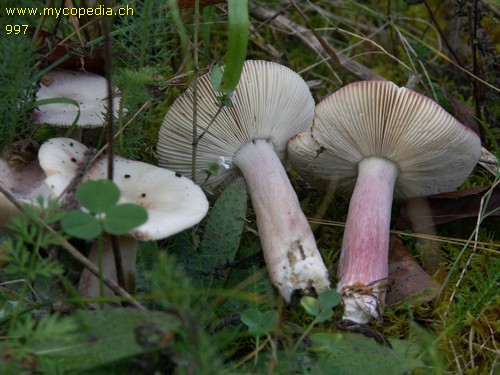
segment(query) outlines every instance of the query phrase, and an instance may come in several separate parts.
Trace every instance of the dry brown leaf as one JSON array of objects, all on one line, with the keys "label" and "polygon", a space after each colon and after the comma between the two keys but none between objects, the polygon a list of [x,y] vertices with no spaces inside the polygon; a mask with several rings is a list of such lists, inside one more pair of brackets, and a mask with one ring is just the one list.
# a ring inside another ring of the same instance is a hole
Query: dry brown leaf
[{"label": "dry brown leaf", "polygon": [[[418,205],[412,204],[413,199],[408,200],[401,208],[400,216],[396,221],[396,228],[403,230],[412,228],[412,224],[418,226],[419,230],[424,228],[447,223],[463,219],[477,217],[479,211],[481,200],[491,187],[487,186],[440,194],[427,197],[428,209],[419,211]],[[500,187],[496,187],[493,191],[486,207],[486,212],[491,212],[500,207]],[[490,214],[493,216],[500,216],[500,210]],[[412,207],[411,216],[409,212],[410,205]],[[425,208],[421,203],[420,207]]]},{"label": "dry brown leaf", "polygon": [[413,257],[406,249],[403,242],[396,235],[391,235],[389,265],[389,281],[391,288],[387,294],[386,299],[386,304],[390,305],[398,303],[411,297],[417,297],[416,301],[431,301],[437,294],[439,284],[419,266],[417,262]]}]

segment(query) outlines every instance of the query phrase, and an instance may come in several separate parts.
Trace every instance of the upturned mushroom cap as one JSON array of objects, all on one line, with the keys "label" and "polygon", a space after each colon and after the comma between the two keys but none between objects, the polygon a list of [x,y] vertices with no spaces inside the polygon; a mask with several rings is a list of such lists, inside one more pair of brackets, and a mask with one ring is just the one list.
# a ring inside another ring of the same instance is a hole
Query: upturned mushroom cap
[{"label": "upturned mushroom cap", "polygon": [[389,159],[397,165],[399,172],[395,187],[395,198],[405,198],[430,195],[452,190],[462,183],[478,161],[481,150],[480,139],[474,132],[460,123],[432,100],[404,87],[400,88],[393,83],[385,81],[362,81],[345,86],[322,101],[316,107],[314,123],[310,132],[295,137],[288,145],[289,158],[292,164],[306,180],[328,183],[333,180],[338,182],[338,188],[351,189],[354,185],[358,174],[357,165],[362,159],[374,156]]},{"label": "upturned mushroom cap", "polygon": [[[120,203],[135,203],[145,208],[148,214],[147,222],[133,230],[130,234],[138,240],[155,240],[165,238],[190,227],[201,221],[208,211],[208,202],[202,190],[190,180],[177,173],[145,163],[116,156],[114,160],[114,181],[121,191]],[[64,191],[78,171],[81,165],[89,161],[88,149],[80,143],[68,138],[55,138],[47,141],[40,147],[39,156],[40,164],[47,175],[46,183],[58,195]],[[101,157],[92,164],[83,179],[105,179],[107,175],[107,157]]]},{"label": "upturned mushroom cap", "polygon": [[[217,162],[220,156],[224,157],[230,168],[223,170],[208,180],[208,185],[217,186],[234,174],[237,169],[232,166],[232,156],[245,144],[256,139],[263,139],[271,141],[278,156],[283,162],[286,152],[286,144],[291,137],[306,130],[311,126],[314,110],[314,102],[306,83],[297,73],[279,64],[265,61],[250,60],[245,62],[240,80],[232,96],[234,104],[230,107],[224,107],[216,117],[220,103],[218,99],[224,94],[213,91],[208,73],[198,80],[198,136],[202,133],[214,119],[207,132],[200,141],[197,148],[197,181],[204,181],[206,176],[201,172],[210,163]],[[193,91],[192,86],[173,104],[166,116],[160,129],[157,150],[160,166],[172,168],[188,176],[191,176],[191,154],[185,151],[192,148]]]},{"label": "upturned mushroom cap", "polygon": [[[79,103],[80,111],[80,116],[77,122],[77,126],[87,128],[101,127],[105,125],[106,121],[105,117],[108,99],[107,80],[103,77],[92,73],[82,72],[53,70],[49,73],[47,81],[41,83],[41,87],[37,94],[37,100],[56,98],[62,97],[72,99]],[[62,127],[70,127],[78,114],[78,109],[75,105],[62,103],[41,105],[34,113],[36,124],[47,124]],[[120,98],[117,94],[113,99],[113,103],[114,115],[117,116],[120,105]]]}]

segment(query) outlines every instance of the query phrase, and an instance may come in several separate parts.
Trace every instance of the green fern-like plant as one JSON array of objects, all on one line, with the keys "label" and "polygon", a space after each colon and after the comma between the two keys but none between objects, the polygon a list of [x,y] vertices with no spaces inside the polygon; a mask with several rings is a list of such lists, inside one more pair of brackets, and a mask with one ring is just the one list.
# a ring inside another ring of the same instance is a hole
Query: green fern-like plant
[{"label": "green fern-like plant", "polygon": [[30,120],[31,112],[29,106],[34,100],[37,87],[36,83],[37,79],[38,71],[34,66],[35,58],[35,49],[32,41],[24,36],[16,35],[18,36],[3,36],[0,44],[0,149],[16,140],[25,138],[29,133],[33,131],[33,126]]}]

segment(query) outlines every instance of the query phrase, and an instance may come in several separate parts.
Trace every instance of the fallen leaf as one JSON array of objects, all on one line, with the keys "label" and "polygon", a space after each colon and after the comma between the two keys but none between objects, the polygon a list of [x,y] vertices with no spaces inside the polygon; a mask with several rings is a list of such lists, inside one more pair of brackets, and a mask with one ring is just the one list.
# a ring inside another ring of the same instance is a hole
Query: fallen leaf
[{"label": "fallen leaf", "polygon": [[[402,230],[409,229],[418,230],[463,219],[477,217],[479,212],[481,200],[491,186],[487,186],[434,195],[427,198],[428,207],[421,203],[415,204],[420,198],[411,199],[405,202],[401,207],[400,216],[396,221],[396,228]],[[500,186],[493,189],[486,208],[486,212],[491,212],[491,216],[500,216],[500,209],[493,213],[492,211],[500,207]]]},{"label": "fallen leaf", "polygon": [[389,282],[391,287],[386,297],[386,304],[390,305],[398,303],[411,297],[417,297],[416,300],[420,302],[429,301],[436,297],[439,284],[429,275],[422,269],[414,258],[406,249],[403,242],[396,235],[391,235],[390,245],[389,268]]}]

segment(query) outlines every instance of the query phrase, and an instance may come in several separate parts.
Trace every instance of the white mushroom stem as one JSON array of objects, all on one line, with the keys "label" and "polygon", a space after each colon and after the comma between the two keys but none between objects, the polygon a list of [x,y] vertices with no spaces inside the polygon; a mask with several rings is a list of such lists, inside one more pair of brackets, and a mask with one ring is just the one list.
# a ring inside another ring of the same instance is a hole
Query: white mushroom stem
[{"label": "white mushroom stem", "polygon": [[[121,257],[125,283],[124,288],[131,293],[135,290],[135,277],[136,259],[138,243],[136,239],[126,235],[117,236],[117,240]],[[102,270],[103,276],[117,282],[117,278],[114,255],[112,247],[111,236],[105,234],[102,241]],[[93,297],[100,296],[99,283],[99,278],[92,274],[88,269],[84,269],[81,276],[79,284],[79,291],[82,297]],[[96,241],[91,248],[88,258],[94,265],[99,266],[99,245]],[[114,292],[105,285],[103,296],[115,296]]]},{"label": "white mushroom stem", "polygon": [[344,318],[360,323],[367,323],[372,317],[380,321],[384,304],[388,274],[388,260],[391,212],[394,186],[399,173],[396,164],[387,159],[378,157],[371,157],[362,160],[358,165],[358,178],[351,198],[343,241],[338,274],[340,280],[337,289],[342,293],[344,306]]},{"label": "white mushroom stem", "polygon": [[276,154],[272,143],[263,139],[259,139],[246,144],[237,151],[232,161],[243,173],[248,187],[255,213],[264,256],[271,279],[287,302],[289,302],[294,291],[299,290],[307,292],[314,288],[317,293],[330,287],[327,270],[318,251],[312,231],[306,218],[301,209],[299,202],[281,162]]}]

